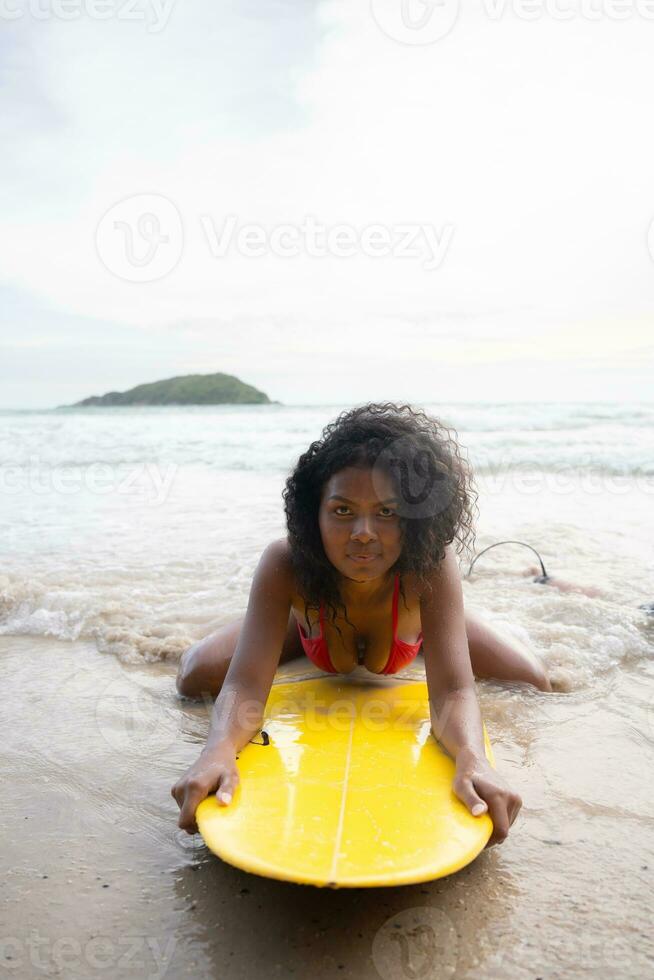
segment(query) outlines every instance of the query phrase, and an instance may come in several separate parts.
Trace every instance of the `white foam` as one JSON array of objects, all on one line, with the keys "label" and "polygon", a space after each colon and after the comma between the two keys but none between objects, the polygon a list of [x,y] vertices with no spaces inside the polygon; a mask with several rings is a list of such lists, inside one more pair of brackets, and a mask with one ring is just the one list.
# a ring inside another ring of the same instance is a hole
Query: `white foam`
[{"label": "white foam", "polygon": [[[0,633],[92,640],[99,649],[132,662],[176,660],[191,643],[244,613],[256,563],[266,543],[285,533],[281,494],[285,475],[294,458],[336,413],[333,409],[266,411],[249,407],[240,414],[237,410],[28,414],[4,417],[3,457],[27,465],[34,454],[42,470],[108,461],[121,478],[127,466],[156,462],[162,469],[175,464],[174,478],[161,501],[145,493],[98,492],[85,483],[72,493],[62,491],[56,481],[37,483],[20,494],[2,492],[3,570],[0,574]],[[481,476],[477,550],[502,539],[525,540],[541,553],[549,573],[570,581],[600,587],[601,595],[595,599],[534,584],[524,573],[536,558],[529,550],[511,545],[495,549],[480,559],[470,580],[464,580],[465,602],[515,641],[530,646],[554,670],[582,686],[633,658],[653,656],[651,622],[637,605],[654,599],[651,544],[643,529],[650,526],[652,497],[635,478],[627,481],[626,492],[609,483],[598,491],[576,476],[569,485],[528,483]],[[620,408],[550,409],[505,408],[492,415],[484,406],[456,410],[487,447],[504,439],[519,467],[531,460],[533,448],[565,443],[573,456],[575,424],[598,453],[606,451],[596,438],[600,416],[609,412],[617,430],[610,438],[630,447],[633,436],[647,449],[642,427],[652,422],[652,410],[643,419],[631,408],[620,425]]]}]

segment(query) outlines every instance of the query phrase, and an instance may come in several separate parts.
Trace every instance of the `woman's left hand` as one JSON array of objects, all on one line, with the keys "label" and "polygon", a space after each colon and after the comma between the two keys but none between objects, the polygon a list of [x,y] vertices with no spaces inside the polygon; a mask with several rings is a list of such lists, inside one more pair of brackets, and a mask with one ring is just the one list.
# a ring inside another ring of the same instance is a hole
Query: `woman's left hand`
[{"label": "woman's left hand", "polygon": [[486,759],[462,752],[457,756],[456,773],[453,785],[453,789],[458,798],[468,807],[475,817],[488,810],[493,823],[493,831],[485,847],[489,847],[504,841],[522,806],[522,800],[519,794],[510,789],[503,777],[494,769]]}]

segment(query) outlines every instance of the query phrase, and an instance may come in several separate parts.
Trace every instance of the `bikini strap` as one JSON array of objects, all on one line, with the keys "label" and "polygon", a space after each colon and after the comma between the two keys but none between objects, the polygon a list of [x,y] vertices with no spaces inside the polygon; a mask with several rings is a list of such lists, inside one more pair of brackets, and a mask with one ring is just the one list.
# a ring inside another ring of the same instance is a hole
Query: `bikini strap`
[{"label": "bikini strap", "polygon": [[392,620],[393,640],[395,640],[398,617],[398,604],[399,582],[399,574],[396,573],[395,577],[392,610]]}]

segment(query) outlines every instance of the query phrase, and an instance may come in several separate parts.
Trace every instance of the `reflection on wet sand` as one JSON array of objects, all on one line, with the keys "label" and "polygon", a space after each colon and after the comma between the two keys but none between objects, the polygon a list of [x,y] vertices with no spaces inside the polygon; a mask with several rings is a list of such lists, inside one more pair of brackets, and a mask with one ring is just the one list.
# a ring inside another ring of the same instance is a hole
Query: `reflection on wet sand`
[{"label": "reflection on wet sand", "polygon": [[[34,961],[71,978],[91,977],[104,961],[112,978],[298,976],[404,979],[419,969],[421,977],[531,978],[538,976],[605,978],[649,976],[654,953],[649,920],[654,860],[652,799],[645,773],[651,770],[654,745],[648,699],[654,672],[651,661],[624,665],[602,696],[545,695],[483,683],[478,685],[482,709],[499,765],[523,795],[524,807],[505,844],[485,852],[459,873],[433,883],[390,889],[323,890],[265,879],[239,871],[208,853],[201,840],[178,831],[170,786],[195,757],[207,731],[207,706],[178,700],[174,693],[174,668],[163,664],[127,669],[89,645],[29,637],[3,637],[0,643],[5,688],[4,807],[11,832],[2,839],[5,892],[5,951],[26,974],[44,975]],[[438,942],[456,935],[455,960]],[[92,940],[105,937],[104,951]],[[403,938],[391,942],[389,928]]]}]

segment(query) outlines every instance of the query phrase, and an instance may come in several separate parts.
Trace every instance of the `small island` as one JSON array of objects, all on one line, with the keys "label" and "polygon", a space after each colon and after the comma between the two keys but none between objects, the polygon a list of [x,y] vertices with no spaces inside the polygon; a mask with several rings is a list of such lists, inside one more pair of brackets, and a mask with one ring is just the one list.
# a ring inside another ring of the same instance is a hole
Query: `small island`
[{"label": "small island", "polygon": [[92,396],[66,407],[125,406],[156,405],[208,405],[231,404],[281,404],[270,400],[265,393],[231,375],[220,373],[203,375],[199,374],[180,376],[150,383],[142,384],[123,392],[112,391],[100,396]]}]

